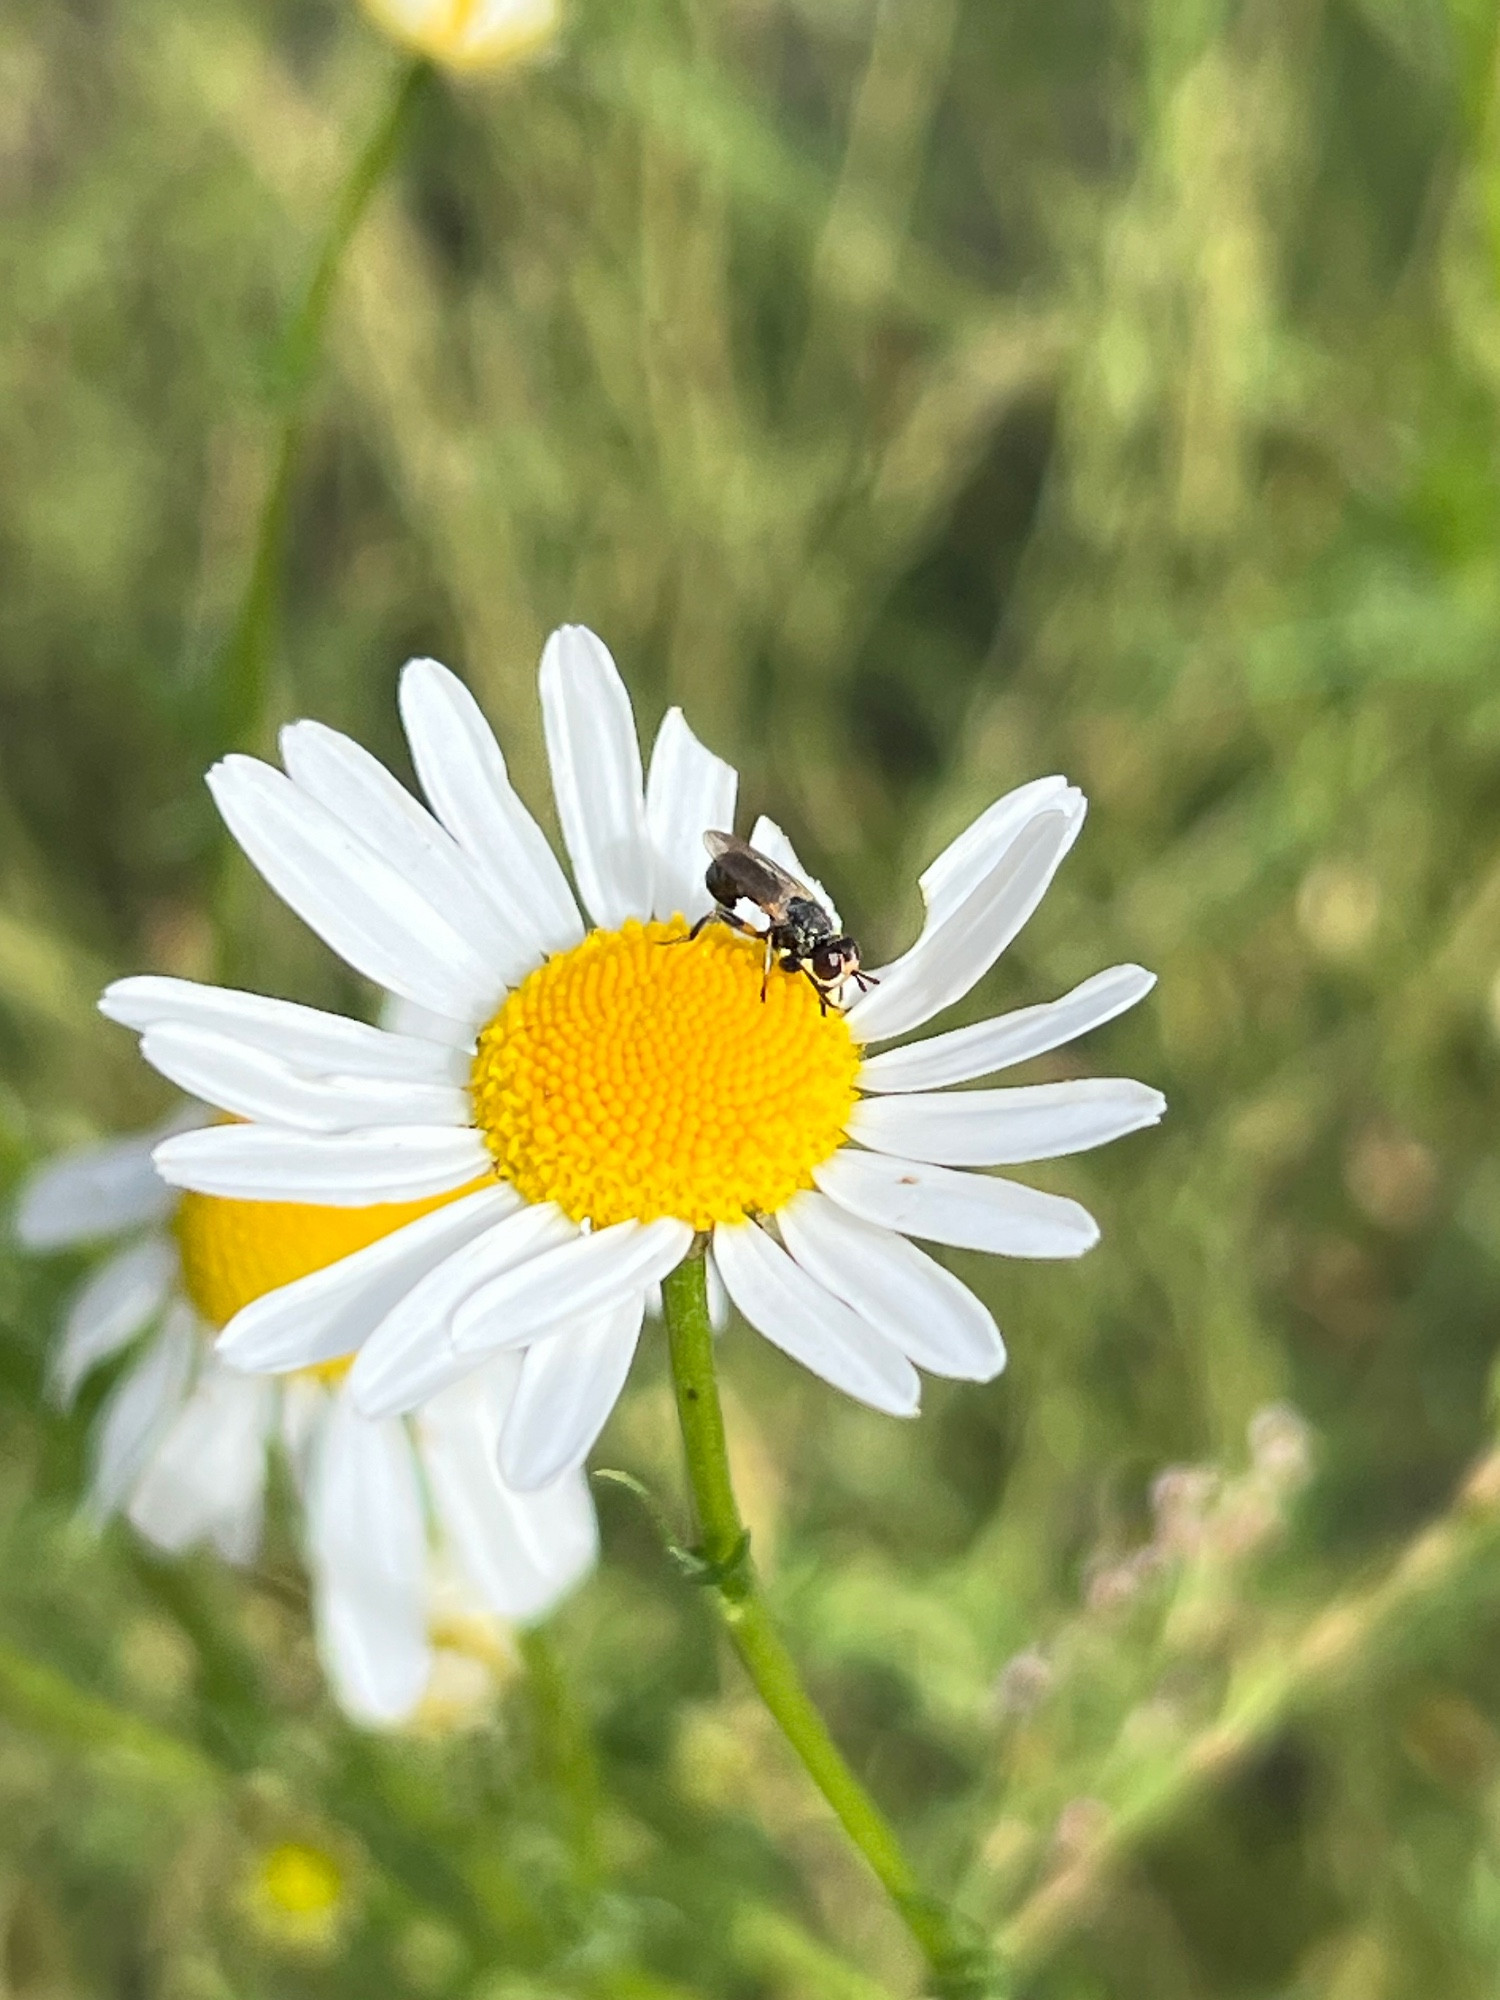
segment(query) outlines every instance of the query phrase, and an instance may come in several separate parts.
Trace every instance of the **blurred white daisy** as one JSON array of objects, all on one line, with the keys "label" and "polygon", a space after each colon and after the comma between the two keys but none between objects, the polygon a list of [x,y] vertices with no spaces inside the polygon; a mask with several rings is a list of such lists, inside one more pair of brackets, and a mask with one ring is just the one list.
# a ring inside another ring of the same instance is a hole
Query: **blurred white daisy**
[{"label": "blurred white daisy", "polygon": [[[170,1553],[208,1542],[234,1563],[249,1561],[259,1543],[269,1445],[278,1434],[286,1446],[305,1511],[304,1534],[320,1656],[341,1704],[360,1720],[392,1723],[412,1715],[424,1695],[455,1578],[473,1608],[525,1623],[540,1617],[593,1565],[598,1541],[591,1497],[578,1474],[521,1495],[500,1480],[494,1448],[522,1363],[503,1353],[461,1389],[428,1401],[411,1422],[364,1417],[348,1393],[349,1361],[333,1355],[279,1383],[226,1366],[212,1351],[215,1333],[269,1291],[295,1281],[340,1301],[348,1353],[381,1312],[378,1288],[341,1289],[351,1252],[376,1260],[392,1241],[462,1241],[464,1197],[360,1208],[224,1199],[167,1187],[150,1162],[161,1131],[72,1153],[43,1168],[23,1187],[14,1222],[19,1239],[38,1252],[126,1237],[72,1298],[50,1366],[50,1391],[66,1407],[92,1369],[137,1340],[140,1349],[108,1394],[94,1433],[86,1511],[98,1522],[120,1509],[151,1543]],[[386,1270],[400,1272],[403,1257],[387,1253]]]},{"label": "blurred white daisy", "polygon": [[368,14],[390,37],[452,70],[500,69],[535,52],[555,38],[560,16],[559,0],[362,0]]},{"label": "blurred white daisy", "polygon": [[[1060,777],[1030,783],[991,806],[925,871],[923,933],[845,1013],[823,1012],[809,979],[776,970],[763,1001],[760,944],[714,924],[690,947],[659,949],[708,909],[703,831],[733,826],[737,777],[669,711],[644,778],[630,701],[607,649],[583,628],[563,628],[543,653],[540,695],[557,808],[579,896],[510,783],[501,753],[472,696],[432,660],[409,663],[399,693],[406,733],[429,812],[359,745],[312,721],[283,732],[284,770],[234,755],[208,778],[226,823],[269,883],[350,966],[419,1010],[420,1034],[395,1034],[266,998],[152,976],[118,981],[103,997],[104,1012],[142,1032],[142,1052],[163,1074],[242,1121],[168,1138],[154,1156],[167,1180],[228,1199],[340,1204],[423,1200],[485,1177],[482,1190],[345,1261],[337,1288],[317,1276],[259,1298],[228,1322],[218,1351],[245,1370],[305,1369],[351,1349],[350,1288],[367,1282],[351,1394],[375,1418],[414,1408],[503,1353],[524,1356],[500,1436],[500,1470],[514,1488],[534,1489],[582,1463],[626,1379],[650,1290],[708,1232],[714,1269],[748,1323],[830,1383],[885,1412],[916,1412],[917,1369],[984,1381],[1004,1366],[995,1320],[969,1289],[907,1238],[1026,1258],[1073,1258],[1095,1243],[1097,1226],[1077,1202],[981,1171],[1092,1148],[1160,1118],[1164,1099],[1140,1082],[1093,1078],[1001,1089],[949,1091],[1068,1042],[1140,1000],[1153,976],[1131,964],[1100,973],[1058,1000],[880,1052],[966,995],[1028,920],[1083,823],[1084,799]],[[781,830],[761,819],[751,844],[802,875]]]}]

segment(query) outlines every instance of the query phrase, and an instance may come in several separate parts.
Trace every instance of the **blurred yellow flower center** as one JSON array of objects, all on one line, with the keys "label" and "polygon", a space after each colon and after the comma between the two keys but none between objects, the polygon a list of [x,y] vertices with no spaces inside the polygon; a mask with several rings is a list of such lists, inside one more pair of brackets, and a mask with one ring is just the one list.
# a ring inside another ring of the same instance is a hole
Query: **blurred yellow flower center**
[{"label": "blurred yellow flower center", "polygon": [[600,1225],[673,1216],[699,1229],[781,1207],[843,1142],[843,1127],[854,1103],[859,1051],[841,1014],[821,1014],[817,992],[805,977],[774,969],[762,1004],[762,946],[715,924],[689,945],[682,920],[594,932],[572,950],[552,957],[517,988],[480,1036],[471,1081],[475,1118],[501,1174],[531,1202],[555,1202],[573,1219]]},{"label": "blurred yellow flower center", "polygon": [[[221,1330],[240,1310],[264,1294],[324,1268],[457,1197],[451,1193],[419,1201],[350,1208],[297,1203],[231,1199],[185,1191],[179,1201],[175,1219],[183,1286],[189,1300],[210,1326]],[[351,1363],[342,1358],[305,1371],[330,1381],[340,1379]]]},{"label": "blurred yellow flower center", "polygon": [[261,1888],[267,1900],[278,1910],[289,1916],[304,1917],[326,1914],[337,1905],[343,1890],[342,1872],[333,1857],[319,1849],[302,1843],[288,1842],[277,1845],[265,1855],[260,1872]]},{"label": "blurred yellow flower center", "polygon": [[547,43],[557,30],[559,11],[557,0],[363,0],[368,13],[389,35],[441,63],[457,69],[498,69],[523,59]]}]

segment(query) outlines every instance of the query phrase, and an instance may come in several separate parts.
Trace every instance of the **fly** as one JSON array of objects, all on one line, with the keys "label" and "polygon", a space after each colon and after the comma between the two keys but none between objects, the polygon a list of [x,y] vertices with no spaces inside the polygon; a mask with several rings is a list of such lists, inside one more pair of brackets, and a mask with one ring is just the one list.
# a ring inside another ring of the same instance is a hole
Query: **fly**
[{"label": "fly", "polygon": [[[761,996],[765,1000],[770,970],[777,963],[790,972],[804,974],[818,993],[821,1009],[825,1014],[846,981],[852,977],[862,990],[876,981],[860,970],[860,948],[851,936],[837,931],[829,911],[804,884],[763,853],[725,831],[708,830],[703,839],[711,857],[704,882],[716,905],[695,923],[686,941],[694,940],[708,923],[718,921],[743,934],[764,939],[765,951]],[[743,900],[755,904],[769,920],[763,933],[738,915],[735,906]]]}]

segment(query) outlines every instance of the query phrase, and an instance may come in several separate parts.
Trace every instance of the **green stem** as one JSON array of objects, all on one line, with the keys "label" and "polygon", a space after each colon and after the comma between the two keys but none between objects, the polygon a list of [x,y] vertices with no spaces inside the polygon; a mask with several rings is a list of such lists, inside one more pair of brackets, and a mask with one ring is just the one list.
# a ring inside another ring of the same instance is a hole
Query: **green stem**
[{"label": "green stem", "polygon": [[375,191],[395,157],[432,71],[421,59],[401,68],[389,101],[340,188],[323,242],[298,304],[280,340],[272,370],[282,413],[271,478],[261,507],[250,570],[236,620],[222,657],[218,679],[220,740],[224,747],[255,744],[265,707],[269,661],[276,614],[280,562],[304,425],[304,396],[321,348],[323,330],[342,258]]},{"label": "green stem", "polygon": [[663,1282],[663,1301],[678,1412],[701,1537],[702,1579],[712,1587],[730,1639],[768,1710],[849,1836],[883,1886],[928,1962],[933,1992],[951,1997],[1003,1993],[996,1960],[939,1901],[922,1891],[889,1823],[847,1764],[803,1686],[792,1657],[771,1619],[749,1552],[749,1541],[733,1491],[708,1309],[704,1257],[699,1248]]},{"label": "green stem", "polygon": [[83,1689],[55,1669],[7,1644],[0,1643],[0,1718],[23,1731],[85,1753],[124,1753],[154,1781],[192,1794],[222,1786],[226,1773],[197,1747]]},{"label": "green stem", "polygon": [[568,1685],[552,1641],[541,1628],[530,1628],[519,1633],[519,1649],[527,1671],[535,1718],[539,1759],[564,1802],[573,1850],[582,1881],[597,1888],[603,1875],[598,1833],[600,1782],[587,1723]]}]

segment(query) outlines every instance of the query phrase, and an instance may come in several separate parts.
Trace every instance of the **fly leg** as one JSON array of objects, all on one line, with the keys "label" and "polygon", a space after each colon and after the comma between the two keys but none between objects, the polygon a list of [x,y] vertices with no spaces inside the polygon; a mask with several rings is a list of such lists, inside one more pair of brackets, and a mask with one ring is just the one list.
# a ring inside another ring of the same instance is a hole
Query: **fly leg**
[{"label": "fly leg", "polygon": [[666,946],[690,944],[695,941],[707,926],[715,922],[722,922],[732,929],[754,935],[758,935],[731,912],[716,905],[697,919],[685,936],[659,940],[659,944]]}]

